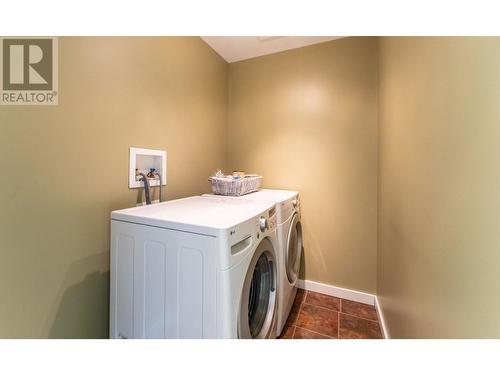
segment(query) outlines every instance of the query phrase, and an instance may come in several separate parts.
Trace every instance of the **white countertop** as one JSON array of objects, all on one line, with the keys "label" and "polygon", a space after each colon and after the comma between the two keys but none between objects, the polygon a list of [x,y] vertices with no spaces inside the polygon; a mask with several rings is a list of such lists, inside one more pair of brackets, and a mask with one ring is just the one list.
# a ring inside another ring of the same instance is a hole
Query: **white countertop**
[{"label": "white countertop", "polygon": [[228,198],[201,196],[192,197],[169,201],[156,204],[136,207],[114,211],[110,214],[113,220],[117,220],[172,229],[188,231],[203,234],[216,235],[218,230],[230,228],[238,224],[260,215],[274,206],[271,202],[239,200]]}]

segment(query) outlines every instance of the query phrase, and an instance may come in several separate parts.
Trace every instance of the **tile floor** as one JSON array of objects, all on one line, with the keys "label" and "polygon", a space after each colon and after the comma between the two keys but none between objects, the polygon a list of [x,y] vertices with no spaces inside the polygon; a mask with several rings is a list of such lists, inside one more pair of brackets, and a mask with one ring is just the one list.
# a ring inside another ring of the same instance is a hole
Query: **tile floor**
[{"label": "tile floor", "polygon": [[285,339],[380,339],[382,338],[381,330],[378,321],[378,317],[374,306],[369,305],[305,290],[299,289],[286,325],[280,338]]}]

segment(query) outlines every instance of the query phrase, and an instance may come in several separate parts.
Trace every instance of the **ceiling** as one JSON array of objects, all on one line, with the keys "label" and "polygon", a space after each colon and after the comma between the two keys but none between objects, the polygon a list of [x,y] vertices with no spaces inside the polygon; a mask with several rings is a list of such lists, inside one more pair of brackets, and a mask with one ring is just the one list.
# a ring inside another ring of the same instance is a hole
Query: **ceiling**
[{"label": "ceiling", "polygon": [[343,38],[338,36],[211,36],[207,37],[200,37],[209,45],[222,57],[229,63],[234,62],[287,50],[328,41]]}]

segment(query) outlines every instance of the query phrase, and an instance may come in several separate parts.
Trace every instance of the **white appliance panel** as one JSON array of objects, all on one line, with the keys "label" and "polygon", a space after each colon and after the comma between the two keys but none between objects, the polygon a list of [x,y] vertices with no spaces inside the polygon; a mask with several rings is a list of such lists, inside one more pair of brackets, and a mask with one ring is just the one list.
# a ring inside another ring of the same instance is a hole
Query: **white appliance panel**
[{"label": "white appliance panel", "polygon": [[116,270],[113,274],[115,277],[111,281],[112,286],[110,290],[115,292],[114,297],[112,294],[112,303],[115,302],[115,310],[111,316],[111,322],[112,326],[120,327],[120,332],[116,332],[116,336],[129,337],[133,336],[133,296],[130,292],[133,288],[134,284],[133,275],[129,270],[133,269],[134,243],[133,237],[119,232],[113,239],[112,248],[120,248],[120,253],[111,251],[111,257],[112,267]]},{"label": "white appliance panel", "polygon": [[114,270],[116,295],[111,298],[111,325],[110,334],[112,338],[208,338],[215,337],[216,333],[216,238],[207,236],[117,221],[112,221],[112,266]]},{"label": "white appliance panel", "polygon": [[145,296],[144,301],[144,308],[145,322],[147,322],[144,326],[145,332],[145,336],[151,338],[161,338],[165,336],[165,318],[166,314],[165,309],[166,287],[165,273],[167,253],[166,247],[161,242],[151,241],[147,241],[144,248],[145,262],[145,273],[144,292]]}]

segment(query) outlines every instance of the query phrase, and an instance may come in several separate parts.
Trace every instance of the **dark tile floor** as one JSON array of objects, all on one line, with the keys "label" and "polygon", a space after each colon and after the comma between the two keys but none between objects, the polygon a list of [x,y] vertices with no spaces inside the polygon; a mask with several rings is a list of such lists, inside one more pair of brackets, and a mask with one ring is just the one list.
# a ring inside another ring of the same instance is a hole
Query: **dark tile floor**
[{"label": "dark tile floor", "polygon": [[382,336],[377,314],[374,306],[304,290],[299,289],[286,325],[280,337],[286,339],[381,339]]}]

